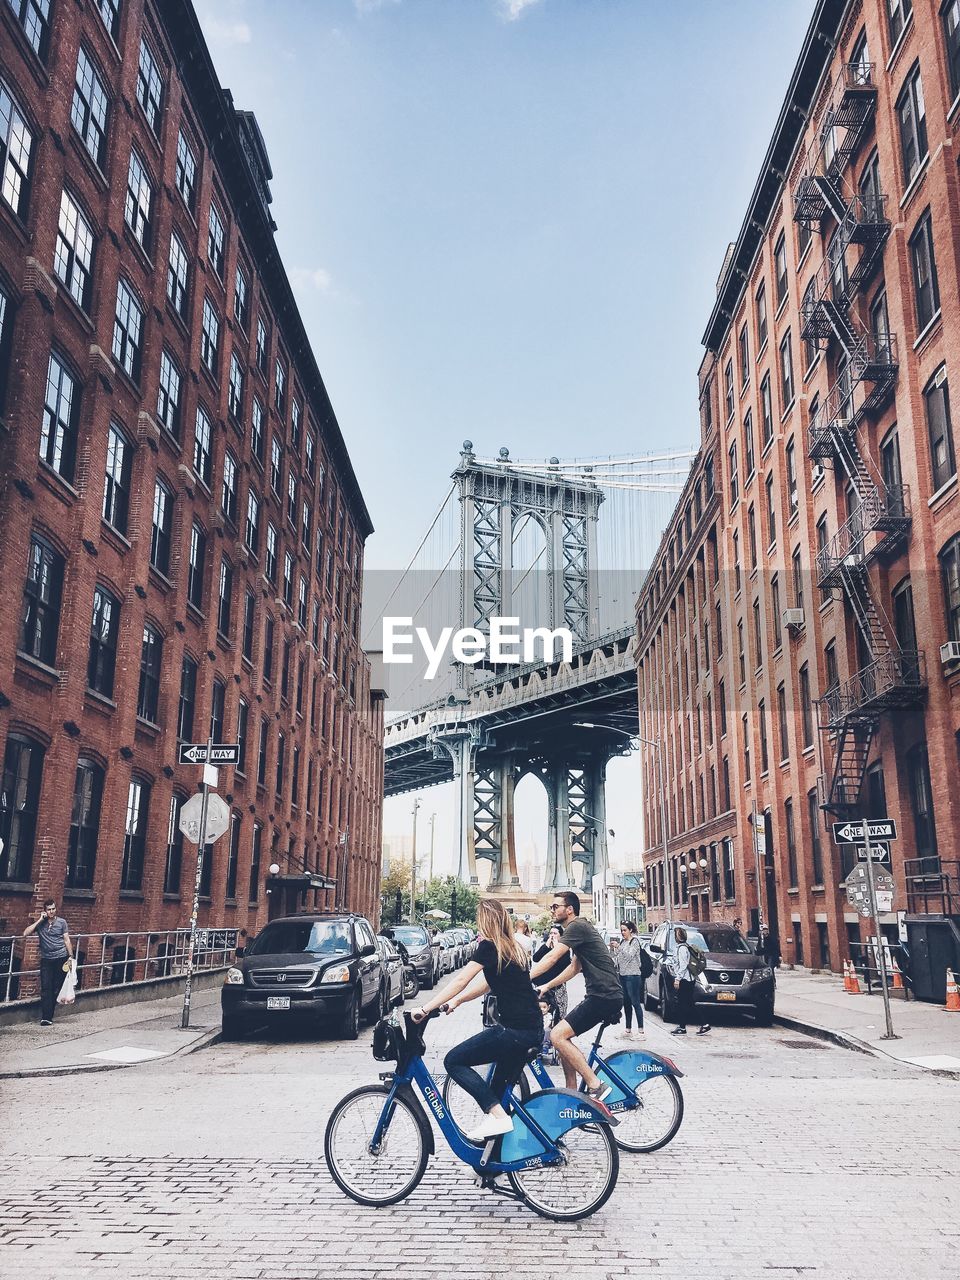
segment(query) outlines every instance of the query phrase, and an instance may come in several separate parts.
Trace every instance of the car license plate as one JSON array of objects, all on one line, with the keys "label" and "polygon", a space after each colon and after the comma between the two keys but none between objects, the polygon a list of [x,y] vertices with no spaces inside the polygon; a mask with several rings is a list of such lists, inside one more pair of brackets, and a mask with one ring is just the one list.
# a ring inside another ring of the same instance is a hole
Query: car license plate
[{"label": "car license plate", "polygon": [[269,996],[267,999],[267,1010],[289,1010],[290,1006],[290,996]]},{"label": "car license plate", "polygon": [[721,991],[717,993],[717,1000],[719,1001],[732,1002],[736,1000],[736,992]]}]

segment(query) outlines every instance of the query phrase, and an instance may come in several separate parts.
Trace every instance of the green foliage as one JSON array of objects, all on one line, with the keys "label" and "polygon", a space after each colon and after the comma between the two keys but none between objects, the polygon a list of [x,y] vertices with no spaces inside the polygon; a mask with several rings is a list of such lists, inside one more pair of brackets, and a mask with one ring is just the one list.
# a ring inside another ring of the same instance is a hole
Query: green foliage
[{"label": "green foliage", "polygon": [[[381,925],[396,924],[409,918],[411,868],[409,862],[392,858],[388,865],[388,870],[381,878]],[[397,894],[400,894],[400,910],[398,915],[397,906]]]},{"label": "green foliage", "polygon": [[539,934],[542,938],[546,939],[552,924],[550,913],[545,912],[534,921],[530,922],[531,931]]},{"label": "green foliage", "polygon": [[418,893],[418,919],[423,919],[424,910],[439,909],[451,915],[451,920],[426,921],[441,929],[458,925],[476,926],[476,913],[481,897],[480,891],[459,881],[453,875],[444,877],[435,877],[426,884],[425,905],[420,905],[425,900]]}]

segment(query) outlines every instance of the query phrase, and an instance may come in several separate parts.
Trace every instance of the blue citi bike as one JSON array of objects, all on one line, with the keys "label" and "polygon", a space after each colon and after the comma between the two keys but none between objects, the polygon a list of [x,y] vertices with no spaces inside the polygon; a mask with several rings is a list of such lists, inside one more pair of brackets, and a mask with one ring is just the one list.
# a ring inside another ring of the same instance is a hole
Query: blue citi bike
[{"label": "blue citi bike", "polygon": [[[678,1080],[683,1074],[672,1060],[645,1050],[631,1049],[616,1052],[605,1058],[600,1053],[602,1035],[612,1023],[601,1023],[587,1059],[590,1066],[610,1091],[604,1099],[604,1105],[620,1121],[613,1136],[618,1148],[635,1153],[650,1153],[658,1150],[671,1141],[678,1131],[683,1120],[684,1100]],[[443,1102],[460,1127],[469,1129],[480,1120],[480,1112],[475,1101],[448,1076],[443,1087]],[[523,1105],[528,1106],[533,1096],[528,1073],[538,1088],[551,1091],[555,1086],[541,1052],[529,1060],[514,1089]],[[492,1065],[487,1072],[488,1083],[494,1070]],[[484,1021],[489,1026],[490,1018],[485,1012]]]},{"label": "blue citi bike", "polygon": [[502,1104],[512,1112],[513,1131],[480,1144],[467,1139],[443,1102],[441,1092],[423,1061],[425,1024],[441,1012],[436,1009],[419,1025],[409,1013],[379,1022],[374,1033],[374,1056],[382,1061],[396,1061],[396,1070],[380,1074],[380,1084],[365,1085],[348,1093],[334,1108],[324,1133],[324,1155],[332,1177],[344,1193],[360,1204],[376,1207],[391,1205],[410,1195],[423,1176],[430,1155],[435,1153],[433,1129],[413,1086],[417,1086],[453,1154],[472,1169],[480,1185],[521,1202],[541,1216],[557,1221],[576,1221],[602,1208],[614,1190],[619,1172],[619,1152],[611,1132],[617,1121],[604,1105],[573,1091],[551,1087],[522,1102],[507,1088]]}]

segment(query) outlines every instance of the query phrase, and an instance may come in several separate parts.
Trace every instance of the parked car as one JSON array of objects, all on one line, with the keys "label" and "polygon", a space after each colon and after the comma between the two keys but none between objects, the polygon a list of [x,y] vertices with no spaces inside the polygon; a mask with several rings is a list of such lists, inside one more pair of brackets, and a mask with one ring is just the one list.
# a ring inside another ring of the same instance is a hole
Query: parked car
[{"label": "parked car", "polygon": [[665,1021],[676,1021],[676,1004],[672,978],[665,962],[676,953],[675,929],[680,925],[686,929],[689,942],[706,953],[707,965],[703,978],[695,987],[696,1005],[727,1006],[753,1013],[758,1025],[769,1026],[773,1021],[775,1002],[775,971],[755,954],[746,939],[729,924],[718,922],[683,923],[670,921],[660,925],[647,947],[653,963],[653,970],[646,980],[644,992],[646,1008],[658,1007]]},{"label": "parked car", "polygon": [[335,1020],[342,1037],[356,1040],[362,1015],[374,1022],[382,1016],[388,1004],[387,979],[372,928],[365,918],[351,914],[321,913],[278,918],[268,923],[236,964],[227,970],[221,992],[222,1032],[225,1039],[239,1038],[247,1031],[262,1024],[293,1019]]},{"label": "parked car", "polygon": [[421,986],[430,989],[434,986],[437,976],[435,955],[426,929],[422,925],[406,924],[385,927],[382,931],[383,935],[390,939],[415,969]]},{"label": "parked car", "polygon": [[404,960],[398,949],[389,938],[381,934],[377,936],[376,941],[386,980],[386,1005],[388,1009],[402,1005],[404,998]]},{"label": "parked car", "polygon": [[462,963],[462,943],[453,930],[448,930],[440,935],[441,942],[448,954],[447,959],[447,972],[454,972]]}]

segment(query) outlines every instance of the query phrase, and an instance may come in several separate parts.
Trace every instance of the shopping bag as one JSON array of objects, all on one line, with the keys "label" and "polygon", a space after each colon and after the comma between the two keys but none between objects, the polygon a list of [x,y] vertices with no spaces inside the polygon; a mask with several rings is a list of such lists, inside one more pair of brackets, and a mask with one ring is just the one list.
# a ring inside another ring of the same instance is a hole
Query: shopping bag
[{"label": "shopping bag", "polygon": [[71,1004],[75,1002],[76,980],[76,961],[71,961],[69,970],[66,975],[57,999],[57,1004]]}]

